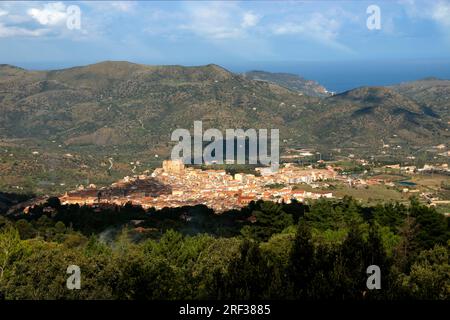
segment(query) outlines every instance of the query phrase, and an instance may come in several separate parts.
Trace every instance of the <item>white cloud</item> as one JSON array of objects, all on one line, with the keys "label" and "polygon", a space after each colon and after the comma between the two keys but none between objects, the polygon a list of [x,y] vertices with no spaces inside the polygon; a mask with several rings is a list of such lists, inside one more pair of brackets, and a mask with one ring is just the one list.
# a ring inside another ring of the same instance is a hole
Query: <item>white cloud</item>
[{"label": "white cloud", "polygon": [[304,32],[304,27],[300,24],[298,24],[290,22],[286,22],[281,24],[275,25],[272,28],[272,30],[275,35],[279,35],[296,34]]},{"label": "white cloud", "polygon": [[247,35],[246,30],[257,25],[259,21],[260,17],[252,12],[245,11],[235,3],[231,2],[213,2],[206,4],[204,3],[200,4],[189,4],[186,9],[185,23],[180,26],[181,29],[190,31],[199,36],[214,40],[232,39],[243,38]]},{"label": "white cloud", "polygon": [[309,36],[315,38],[319,40],[334,40],[338,34],[340,23],[335,19],[326,17],[320,13],[314,13],[307,19],[301,21],[291,22],[284,22],[280,24],[273,26],[272,30],[274,34],[279,35],[287,35],[300,34]]},{"label": "white cloud", "polygon": [[128,12],[135,8],[135,3],[130,1],[114,1],[110,3],[113,9],[116,9],[117,11]]},{"label": "white cloud", "polygon": [[448,2],[441,1],[436,3],[435,3],[431,11],[431,18],[438,23],[446,27],[450,27],[450,3]]},{"label": "white cloud", "polygon": [[403,5],[405,11],[408,17],[413,18],[418,17],[424,13],[420,11],[416,5],[415,0],[399,0],[399,4]]},{"label": "white cloud", "polygon": [[134,1],[94,1],[90,0],[88,1],[80,1],[79,3],[91,9],[98,11],[108,12],[112,11],[121,12],[129,12],[134,10],[138,2]]},{"label": "white cloud", "polygon": [[26,13],[42,25],[48,25],[52,26],[61,24],[67,21],[67,17],[66,6],[61,2],[54,3],[49,3],[44,5],[42,9],[34,8],[30,8]]},{"label": "white cloud", "polygon": [[259,16],[254,14],[251,12],[248,12],[244,13],[241,25],[242,28],[255,27],[259,21],[260,17]]},{"label": "white cloud", "polygon": [[403,6],[406,13],[409,18],[414,19],[424,19],[431,20],[442,26],[446,27],[450,26],[450,1],[446,0],[441,0],[433,2],[430,6],[430,1],[422,2],[424,1],[418,2],[414,0],[401,0],[400,2]]},{"label": "white cloud", "polygon": [[272,25],[271,30],[272,34],[277,35],[296,35],[303,38],[309,39],[327,46],[351,53],[351,49],[341,43],[337,40],[341,27],[341,23],[336,15],[326,15],[318,12],[310,14],[309,16],[296,17],[294,21],[283,22],[278,24]]},{"label": "white cloud", "polygon": [[[67,11],[68,7],[73,4],[66,4],[62,2],[42,2],[24,1],[19,4],[11,2],[0,3],[0,37],[38,37],[42,36],[49,37],[69,37],[73,39],[86,39],[91,30],[88,30],[82,22],[82,29],[71,29],[67,27],[67,21],[73,13]],[[83,22],[89,21],[88,16],[82,16]]]},{"label": "white cloud", "polygon": [[189,21],[181,26],[182,29],[191,31],[197,35],[215,39],[224,39],[239,36],[239,29],[232,25],[231,17],[224,6],[213,2],[213,5],[207,6],[194,7],[189,13]]},{"label": "white cloud", "polygon": [[33,30],[19,27],[11,26],[6,26],[0,23],[0,38],[9,37],[26,36],[37,37],[41,36],[45,34],[50,30],[47,29],[37,29]]}]

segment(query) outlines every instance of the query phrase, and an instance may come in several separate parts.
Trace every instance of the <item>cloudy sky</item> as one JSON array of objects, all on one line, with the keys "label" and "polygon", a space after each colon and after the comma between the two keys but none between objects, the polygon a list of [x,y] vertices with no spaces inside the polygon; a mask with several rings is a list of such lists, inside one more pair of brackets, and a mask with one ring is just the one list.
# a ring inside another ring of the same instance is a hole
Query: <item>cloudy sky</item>
[{"label": "cloudy sky", "polygon": [[[56,2],[0,2],[0,62],[35,68],[63,67],[107,60],[123,60],[151,64],[181,64],[190,65],[216,63],[225,65],[235,63],[299,61],[393,60],[401,59],[428,60],[450,59],[450,0],[422,1],[414,0],[380,1],[259,1],[240,2],[172,1],[164,3],[155,1],[139,2],[102,1]],[[367,7],[373,4],[378,5],[381,11],[381,30],[369,30],[367,26]],[[72,6],[80,9],[80,28],[69,28],[68,24],[76,17],[76,11]]]}]

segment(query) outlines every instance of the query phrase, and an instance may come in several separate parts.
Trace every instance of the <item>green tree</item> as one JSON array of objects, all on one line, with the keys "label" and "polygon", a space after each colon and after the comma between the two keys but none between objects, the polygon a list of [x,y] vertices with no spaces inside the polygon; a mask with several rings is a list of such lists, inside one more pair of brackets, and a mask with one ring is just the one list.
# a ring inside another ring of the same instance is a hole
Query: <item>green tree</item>
[{"label": "green tree", "polygon": [[392,231],[396,231],[402,224],[408,213],[406,208],[403,204],[395,203],[388,203],[381,205],[379,204],[374,208],[373,213],[374,220],[378,223],[383,226],[388,226]]},{"label": "green tree", "polygon": [[305,215],[306,220],[310,222],[312,226],[320,230],[328,230],[326,229],[336,230],[344,225],[344,219],[342,210],[336,211],[332,202],[323,199],[319,199],[319,200],[312,204],[309,213],[308,211]]},{"label": "green tree", "polygon": [[417,234],[417,239],[418,243],[422,249],[430,249],[436,244],[445,245],[450,238],[448,218],[443,215],[438,213],[434,208],[430,208],[424,205],[421,205],[416,198],[412,198],[409,211],[411,217],[415,218],[416,222],[420,227]]},{"label": "green tree", "polygon": [[51,197],[47,199],[46,206],[49,206],[55,209],[60,209],[61,207],[61,203],[58,197]]},{"label": "green tree", "polygon": [[280,232],[287,227],[293,224],[293,220],[292,215],[286,213],[282,210],[281,206],[272,202],[266,201],[261,203],[259,208],[251,213],[256,218],[256,222],[253,223],[242,228],[241,232],[245,237],[259,241],[267,241],[270,237],[272,235]]},{"label": "green tree", "polygon": [[446,300],[450,299],[450,278],[449,249],[450,248],[438,245],[429,250],[422,251],[417,260],[412,266],[410,274],[404,277],[403,284],[411,296],[416,299],[430,299],[435,300],[439,299]]},{"label": "green tree", "polygon": [[272,271],[268,266],[267,261],[261,252],[256,242],[245,240],[241,246],[239,256],[231,261],[225,274],[215,273],[214,286],[217,293],[216,299],[239,299],[243,300],[254,299],[262,299],[267,298],[267,289],[270,285],[271,280],[273,275]]},{"label": "green tree", "polygon": [[240,254],[242,241],[237,238],[218,238],[216,239],[211,239],[207,246],[201,251],[191,269],[192,275],[192,283],[194,283],[196,287],[196,291],[193,295],[193,298],[202,299],[213,299],[217,298],[218,290],[216,281],[220,281],[219,278],[222,279],[232,261],[238,258]]},{"label": "green tree", "polygon": [[14,261],[20,253],[22,249],[20,237],[19,232],[14,227],[8,227],[0,231],[0,291],[3,283],[3,279],[8,272]]},{"label": "green tree", "polygon": [[356,225],[351,227],[351,228],[346,239],[341,246],[340,253],[336,265],[335,273],[336,279],[337,297],[344,299],[362,299],[366,288],[366,270],[367,266],[366,259],[366,244],[363,238],[362,230]]},{"label": "green tree", "polygon": [[309,294],[310,284],[314,271],[314,266],[315,252],[312,237],[311,228],[308,223],[303,217],[299,221],[297,232],[294,242],[291,254],[289,267],[288,271],[292,285],[293,294],[295,298],[306,298]]},{"label": "green tree", "polygon": [[23,239],[28,239],[32,238],[36,236],[36,231],[33,227],[31,223],[24,219],[19,219],[21,220],[16,221],[15,226],[17,229],[20,235],[20,238]]},{"label": "green tree", "polygon": [[394,262],[397,268],[401,271],[406,272],[410,266],[414,257],[416,256],[418,250],[417,235],[419,227],[416,223],[415,218],[409,216],[408,215],[399,229],[398,234],[400,237],[398,244],[393,251],[394,258]]}]

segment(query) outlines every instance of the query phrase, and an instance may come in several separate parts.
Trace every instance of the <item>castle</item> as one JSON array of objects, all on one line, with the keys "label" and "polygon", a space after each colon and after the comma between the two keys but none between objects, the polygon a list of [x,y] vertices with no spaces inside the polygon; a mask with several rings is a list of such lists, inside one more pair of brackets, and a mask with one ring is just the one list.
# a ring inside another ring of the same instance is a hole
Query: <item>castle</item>
[{"label": "castle", "polygon": [[162,166],[164,172],[167,173],[180,174],[184,172],[185,168],[185,166],[182,160],[164,160]]}]

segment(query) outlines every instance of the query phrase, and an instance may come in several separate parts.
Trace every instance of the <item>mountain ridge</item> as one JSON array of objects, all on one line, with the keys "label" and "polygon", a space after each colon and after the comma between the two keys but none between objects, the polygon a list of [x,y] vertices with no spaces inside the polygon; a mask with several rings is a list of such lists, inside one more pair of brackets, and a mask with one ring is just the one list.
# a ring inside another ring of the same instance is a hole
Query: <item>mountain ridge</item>
[{"label": "mountain ridge", "polygon": [[282,136],[290,144],[315,144],[329,147],[348,144],[353,140],[368,143],[395,134],[397,129],[403,131],[400,135],[406,143],[422,145],[446,139],[448,132],[443,119],[446,106],[429,104],[415,96],[415,91],[404,85],[388,87],[361,87],[331,96],[317,97],[300,94],[294,90],[270,81],[259,81],[248,75],[235,74],[216,64],[188,67],[176,65],[161,66],[137,64],[124,61],[106,61],[95,64],[51,71],[30,71],[18,68],[14,75],[5,75],[0,72],[0,136],[8,138],[32,138],[60,141],[68,145],[119,145],[132,143],[137,146],[154,147],[169,143],[170,132],[177,128],[191,128],[194,120],[203,120],[206,126],[218,128],[279,128]]}]

